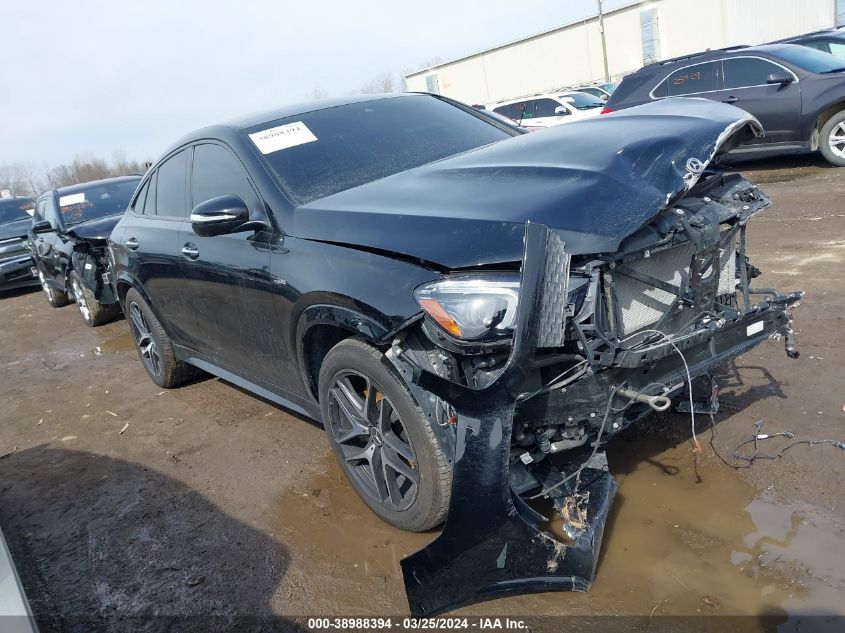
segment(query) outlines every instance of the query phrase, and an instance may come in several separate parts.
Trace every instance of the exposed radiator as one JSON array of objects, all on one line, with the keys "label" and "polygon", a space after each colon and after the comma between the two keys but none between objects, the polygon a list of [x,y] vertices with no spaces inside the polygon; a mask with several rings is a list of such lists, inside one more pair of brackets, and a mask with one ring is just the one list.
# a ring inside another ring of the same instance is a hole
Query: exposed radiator
[{"label": "exposed radiator", "polygon": [[[620,335],[625,336],[657,323],[670,308],[675,299],[676,295],[639,280],[621,275],[614,275],[616,298],[619,304],[622,322],[618,329]],[[647,275],[680,289],[683,275],[688,279],[690,272],[690,266],[695,249],[694,243],[688,242],[681,245],[655,253],[648,257],[626,263],[626,267],[643,275]],[[733,293],[735,286],[735,266],[736,254],[735,245],[732,240],[729,246],[720,252],[720,274],[717,295]]]}]

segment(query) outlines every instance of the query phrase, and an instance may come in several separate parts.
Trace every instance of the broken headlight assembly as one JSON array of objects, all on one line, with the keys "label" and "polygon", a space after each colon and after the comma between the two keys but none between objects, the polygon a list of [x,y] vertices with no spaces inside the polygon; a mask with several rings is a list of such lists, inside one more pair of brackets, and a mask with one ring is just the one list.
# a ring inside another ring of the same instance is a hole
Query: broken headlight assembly
[{"label": "broken headlight assembly", "polygon": [[511,335],[515,324],[519,299],[520,280],[518,275],[503,275],[484,276],[454,276],[427,283],[416,288],[414,292],[415,299],[426,315],[446,333],[455,338],[466,341],[490,341]]}]

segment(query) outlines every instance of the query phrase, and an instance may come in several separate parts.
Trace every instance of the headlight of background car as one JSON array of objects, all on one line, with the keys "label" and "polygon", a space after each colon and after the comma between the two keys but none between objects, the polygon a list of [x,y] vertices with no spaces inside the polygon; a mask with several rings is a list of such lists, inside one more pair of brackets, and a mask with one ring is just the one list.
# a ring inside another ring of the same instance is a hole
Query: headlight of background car
[{"label": "headlight of background car", "polygon": [[480,277],[451,277],[419,286],[414,292],[415,299],[424,312],[445,331],[455,337],[466,340],[485,339],[507,334],[515,327],[520,283],[518,274]]}]

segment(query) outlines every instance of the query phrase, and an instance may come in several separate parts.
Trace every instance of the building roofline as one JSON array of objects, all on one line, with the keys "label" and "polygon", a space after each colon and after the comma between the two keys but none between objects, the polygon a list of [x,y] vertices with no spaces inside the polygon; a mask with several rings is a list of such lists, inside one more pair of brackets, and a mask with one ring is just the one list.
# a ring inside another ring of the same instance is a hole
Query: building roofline
[{"label": "building roofline", "polygon": [[[486,49],[474,51],[474,52],[456,57],[422,69],[414,71],[404,75],[406,79],[462,61],[508,47],[535,39],[539,37],[570,28],[576,25],[598,19],[598,13],[594,13],[582,18],[570,21],[562,25],[553,27],[527,36],[505,42]],[[602,12],[605,17],[632,7],[643,4],[647,4],[650,0],[632,0],[611,10]]]}]

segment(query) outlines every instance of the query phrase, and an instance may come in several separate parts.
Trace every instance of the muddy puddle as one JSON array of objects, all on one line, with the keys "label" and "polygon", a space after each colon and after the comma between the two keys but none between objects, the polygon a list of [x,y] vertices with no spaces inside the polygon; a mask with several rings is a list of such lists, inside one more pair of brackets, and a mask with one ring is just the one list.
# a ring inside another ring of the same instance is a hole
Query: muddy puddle
[{"label": "muddy puddle", "polygon": [[124,352],[136,352],[136,347],[131,332],[126,332],[103,341],[100,345],[95,348],[95,355],[114,354]]},{"label": "muddy puddle", "polygon": [[[509,609],[531,613],[576,613],[656,615],[758,615],[793,617],[812,614],[845,614],[845,524],[840,513],[829,513],[810,506],[783,507],[774,502],[769,494],[744,483],[735,472],[720,464],[694,463],[689,443],[667,448],[655,439],[612,441],[608,459],[621,486],[606,527],[597,579],[588,594],[547,594],[509,599]],[[304,556],[348,577],[373,576],[401,584],[400,559],[426,545],[437,533],[409,534],[392,529],[371,514],[341,477],[331,455],[326,455],[326,471],[311,481],[306,489],[285,492],[277,501],[278,528]],[[558,520],[548,526],[552,533],[561,528]]]}]

